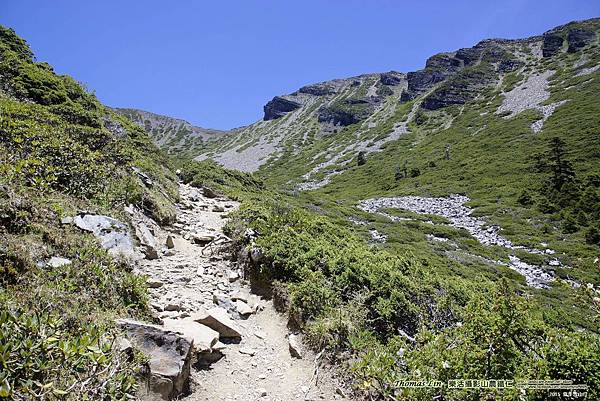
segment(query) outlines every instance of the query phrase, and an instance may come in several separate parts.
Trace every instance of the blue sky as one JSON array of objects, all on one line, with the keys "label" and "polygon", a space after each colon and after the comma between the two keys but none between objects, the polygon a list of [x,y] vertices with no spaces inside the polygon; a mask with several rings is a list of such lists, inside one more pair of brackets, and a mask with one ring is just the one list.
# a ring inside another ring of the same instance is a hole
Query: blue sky
[{"label": "blue sky", "polygon": [[185,119],[197,125],[216,128],[230,128],[251,123],[262,117],[262,106],[273,96],[292,92],[303,85],[330,79],[390,70],[409,71],[421,68],[427,58],[434,53],[472,46],[481,39],[493,37],[516,38],[534,35],[569,21],[600,16],[600,0],[540,1],[519,0],[485,1],[316,0],[160,1],[5,0],[0,0],[0,23],[13,28],[30,43],[39,60],[51,63],[57,72],[71,75],[95,92],[104,103],[118,107],[134,107]]}]

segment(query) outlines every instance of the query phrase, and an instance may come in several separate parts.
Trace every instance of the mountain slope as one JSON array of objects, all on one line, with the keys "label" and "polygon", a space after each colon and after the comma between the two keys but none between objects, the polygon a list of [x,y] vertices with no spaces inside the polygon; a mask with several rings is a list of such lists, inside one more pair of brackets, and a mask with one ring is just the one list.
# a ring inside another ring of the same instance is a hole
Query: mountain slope
[{"label": "mountain slope", "polygon": [[[557,79],[558,75],[550,74],[551,67],[565,69],[564,74],[592,74],[596,69],[598,19],[557,27],[543,35],[519,40],[486,39],[473,47],[436,55],[427,60],[425,68],[416,72],[372,74],[308,85],[289,95],[277,96],[265,106],[264,120],[238,130],[199,150],[199,159],[212,158],[227,167],[250,171],[258,171],[262,165],[270,173],[282,171],[303,189],[319,187],[329,182],[329,178],[340,173],[359,152],[376,152],[388,142],[396,140],[408,131],[409,123],[420,122],[414,118],[424,114],[438,120],[438,129],[449,126],[464,104],[471,104],[496,91],[494,99],[501,99],[510,92],[507,104],[492,112],[517,114],[527,110],[542,110],[542,106],[551,94],[548,78]],[[543,107],[543,115],[535,125],[540,127],[558,105]],[[510,91],[518,82],[529,89],[523,92]],[[531,77],[531,85],[526,85]]]},{"label": "mountain slope", "polygon": [[[566,305],[575,305],[567,319],[577,325],[585,325],[597,306],[576,301],[577,288],[600,285],[597,263],[600,197],[595,177],[600,174],[600,145],[596,131],[600,123],[599,83],[600,49],[598,45],[600,18],[559,26],[539,36],[517,40],[489,39],[473,47],[436,55],[427,60],[425,68],[416,72],[371,74],[308,85],[291,94],[276,97],[265,106],[265,119],[207,144],[197,159],[211,158],[229,168],[255,172],[269,184],[295,196],[292,201],[337,219],[380,246],[398,253],[410,252],[449,275],[472,277],[482,274],[492,280],[504,276],[534,292],[540,301],[556,313],[555,322],[563,320]],[[553,140],[560,138],[560,155],[574,175],[559,191],[552,179]],[[543,289],[534,291],[526,286],[535,282]],[[452,220],[457,212],[467,220]]]},{"label": "mountain slope", "polygon": [[[0,397],[16,400],[33,399],[61,400],[100,399],[122,400],[134,397],[136,390],[136,375],[142,365],[139,354],[128,356],[120,352],[113,320],[117,316],[145,316],[147,312],[147,290],[144,278],[133,273],[127,260],[115,258],[103,248],[127,251],[135,245],[130,232],[131,215],[124,208],[143,211],[161,223],[171,223],[175,217],[173,205],[178,198],[175,176],[169,169],[169,161],[153,144],[144,131],[102,104],[71,77],[57,75],[48,63],[36,62],[27,44],[10,29],[0,26],[0,366]],[[104,238],[100,244],[87,230]]]},{"label": "mountain slope", "polygon": [[204,146],[204,142],[216,139],[227,134],[227,131],[210,129],[194,126],[187,121],[153,113],[141,110],[126,108],[115,108],[116,112],[128,118],[147,132],[153,140],[155,144],[168,153],[182,155],[187,155],[193,149]]}]

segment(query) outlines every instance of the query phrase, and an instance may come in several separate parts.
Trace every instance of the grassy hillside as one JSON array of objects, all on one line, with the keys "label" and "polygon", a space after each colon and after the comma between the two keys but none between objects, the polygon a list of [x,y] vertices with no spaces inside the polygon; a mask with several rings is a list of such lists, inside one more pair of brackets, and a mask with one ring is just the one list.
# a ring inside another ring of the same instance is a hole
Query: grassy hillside
[{"label": "grassy hillside", "polygon": [[[174,219],[173,203],[178,197],[174,174],[169,171],[169,162],[151,142],[144,131],[105,107],[71,77],[56,75],[48,64],[35,61],[27,44],[10,29],[0,27],[0,398],[23,399],[129,399],[135,391],[135,373],[141,361],[128,361],[119,353],[112,321],[116,315],[144,315],[146,310],[146,289],[144,280],[132,274],[128,264],[114,261],[89,234],[84,234],[73,226],[61,224],[61,219],[83,210],[109,215],[127,222],[124,205],[135,204],[164,224]],[[64,265],[48,263],[50,257],[63,257],[72,262]],[[154,182],[150,187],[141,180],[134,168],[146,174]]]}]

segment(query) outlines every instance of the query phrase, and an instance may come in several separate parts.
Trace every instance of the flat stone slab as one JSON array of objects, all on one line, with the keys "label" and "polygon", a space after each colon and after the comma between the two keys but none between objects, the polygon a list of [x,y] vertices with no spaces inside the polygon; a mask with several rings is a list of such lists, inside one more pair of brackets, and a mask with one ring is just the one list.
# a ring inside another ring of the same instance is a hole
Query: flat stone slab
[{"label": "flat stone slab", "polygon": [[212,352],[214,347],[217,345],[219,338],[219,333],[207,326],[196,322],[190,318],[183,319],[163,319],[164,328],[181,334],[193,342],[195,350],[198,352]]},{"label": "flat stone slab", "polygon": [[134,255],[134,244],[127,225],[113,218],[107,216],[91,214],[82,214],[74,217],[73,221],[76,226],[82,230],[90,232],[98,239],[102,247],[106,249],[112,254]]},{"label": "flat stone slab", "polygon": [[204,311],[196,313],[192,318],[196,322],[200,323],[211,328],[219,333],[221,338],[240,338],[242,330],[236,322],[232,319],[224,308],[219,307],[215,307],[205,312]]}]

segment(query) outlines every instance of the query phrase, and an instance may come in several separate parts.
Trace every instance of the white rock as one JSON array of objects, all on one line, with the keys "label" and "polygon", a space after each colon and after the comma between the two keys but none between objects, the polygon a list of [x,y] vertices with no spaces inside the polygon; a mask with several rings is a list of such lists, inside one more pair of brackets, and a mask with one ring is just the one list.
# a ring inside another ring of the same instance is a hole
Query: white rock
[{"label": "white rock", "polygon": [[249,299],[249,294],[246,292],[241,291],[237,290],[239,291],[234,292],[230,297],[232,301],[236,301],[239,300],[243,302],[248,303]]},{"label": "white rock", "polygon": [[239,274],[236,272],[230,272],[228,278],[229,282],[232,283],[236,281],[240,278]]},{"label": "white rock", "polygon": [[302,350],[298,336],[294,334],[290,334],[288,338],[288,345],[289,351],[292,357],[298,358],[302,358]]},{"label": "white rock", "polygon": [[235,302],[236,310],[240,315],[245,316],[251,315],[254,312],[252,308],[245,303],[239,300]]},{"label": "white rock", "polygon": [[53,268],[56,268],[68,265],[69,265],[73,262],[69,259],[55,256],[50,258],[46,265]]}]

